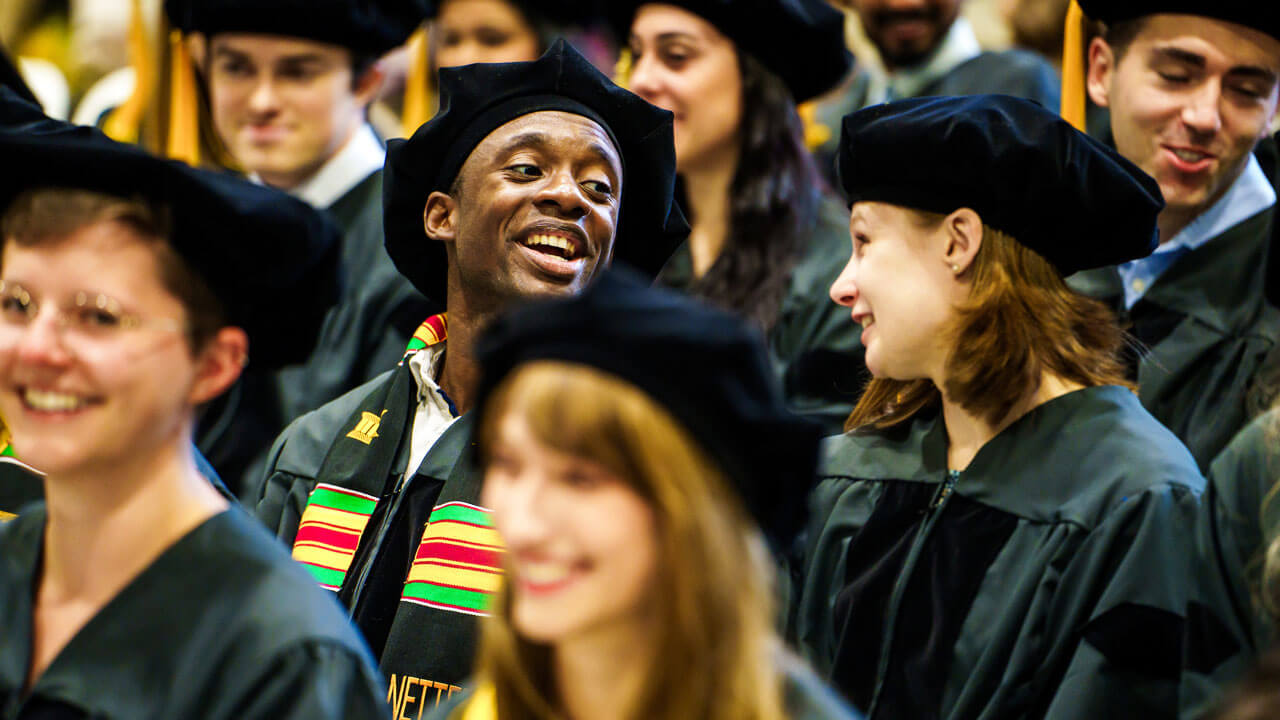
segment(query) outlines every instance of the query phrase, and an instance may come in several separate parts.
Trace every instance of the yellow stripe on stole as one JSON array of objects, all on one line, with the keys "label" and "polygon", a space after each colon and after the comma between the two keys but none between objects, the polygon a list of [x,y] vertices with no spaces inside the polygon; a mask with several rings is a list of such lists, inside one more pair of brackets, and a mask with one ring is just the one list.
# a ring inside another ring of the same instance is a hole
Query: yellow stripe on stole
[{"label": "yellow stripe on stole", "polygon": [[299,562],[306,563],[343,571],[348,570],[353,557],[354,551],[336,550],[319,545],[305,544],[307,545],[295,545],[292,554],[293,559]]},{"label": "yellow stripe on stole", "polygon": [[501,550],[503,546],[500,536],[495,529],[467,524],[454,521],[436,521],[428,524],[423,535],[422,542],[438,540],[455,541],[483,546],[488,549]]},{"label": "yellow stripe on stole", "polygon": [[348,531],[358,535],[366,526],[370,516],[366,515],[333,509],[311,504],[306,509],[299,526],[300,527],[316,522],[338,527],[343,531]]},{"label": "yellow stripe on stole", "polygon": [[432,562],[420,562],[413,565],[405,582],[425,582],[433,584],[464,588],[489,593],[497,592],[500,587],[502,577],[499,572],[473,570],[461,565],[439,565]]}]

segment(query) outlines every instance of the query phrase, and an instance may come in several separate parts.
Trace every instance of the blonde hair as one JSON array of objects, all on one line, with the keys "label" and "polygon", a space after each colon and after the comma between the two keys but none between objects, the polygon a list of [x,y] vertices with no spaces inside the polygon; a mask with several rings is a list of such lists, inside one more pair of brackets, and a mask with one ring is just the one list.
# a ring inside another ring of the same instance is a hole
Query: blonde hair
[{"label": "blonde hair", "polygon": [[[768,552],[722,472],[682,426],[664,407],[633,385],[595,368],[556,361],[535,361],[514,370],[486,401],[477,437],[482,466],[495,439],[498,423],[508,413],[520,413],[540,442],[559,451],[598,462],[626,480],[656,510],[659,559],[658,578],[652,600],[662,632],[646,673],[645,692],[626,715],[637,719],[776,720],[784,717],[781,678],[772,659],[778,644],[773,625]],[[477,679],[496,688],[498,716],[510,720],[558,718],[559,702],[551,674],[552,648],[523,639],[510,624],[511,596],[506,586],[495,597],[494,614],[484,625],[477,662]]]},{"label": "blonde hair", "polygon": [[[1280,536],[1267,542],[1248,562],[1245,568],[1246,584],[1250,590],[1255,607],[1261,609],[1275,622],[1280,623]],[[1269,508],[1280,499],[1280,479],[1272,484],[1261,500],[1256,519],[1262,531],[1266,530],[1263,520]],[[1272,416],[1262,421],[1266,424],[1263,435],[1267,447],[1273,447],[1280,438],[1280,409],[1276,409]],[[1268,453],[1266,466],[1275,476],[1280,477],[1276,453]],[[1280,402],[1276,402],[1275,408],[1280,408]]]},{"label": "blonde hair", "polygon": [[[950,336],[952,350],[948,362],[947,393],[963,408],[997,425],[1027,393],[1037,389],[1045,371],[1085,386],[1117,384],[1132,388],[1119,354],[1127,339],[1112,313],[1103,303],[1073,292],[1048,260],[1002,231],[983,225],[982,243],[970,268],[973,275],[969,297],[959,308]],[[940,391],[930,379],[902,380],[872,378],[847,421],[844,430],[888,428],[911,419],[920,410],[940,403]],[[910,210],[914,223],[921,228],[937,228],[946,217],[940,214]]]}]

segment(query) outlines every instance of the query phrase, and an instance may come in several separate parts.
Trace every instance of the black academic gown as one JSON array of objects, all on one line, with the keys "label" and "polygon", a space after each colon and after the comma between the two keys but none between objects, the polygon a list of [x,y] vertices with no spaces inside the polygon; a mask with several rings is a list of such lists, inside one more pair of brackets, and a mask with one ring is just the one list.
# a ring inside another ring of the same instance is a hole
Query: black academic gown
[{"label": "black academic gown", "polygon": [[197,442],[237,495],[251,504],[257,497],[266,454],[273,440],[291,420],[368,381],[399,361],[417,323],[429,314],[427,302],[395,268],[384,248],[382,226],[382,171],[378,169],[327,209],[342,231],[342,263],[345,285],[342,298],[327,314],[314,349],[304,363],[274,371],[258,369],[251,364],[238,384],[201,417]]},{"label": "black academic gown", "polygon": [[1195,530],[1195,580],[1189,606],[1181,692],[1183,717],[1189,720],[1206,716],[1224,692],[1240,680],[1276,640],[1274,621],[1257,599],[1266,549],[1280,534],[1280,502],[1270,495],[1280,478],[1280,411],[1274,411],[1248,424],[1213,462]]},{"label": "black academic gown", "polygon": [[326,319],[316,348],[303,366],[283,371],[281,382],[285,417],[289,421],[384,373],[401,359],[407,342],[422,319],[430,314],[428,302],[395,267],[385,249],[382,221],[382,202],[383,172],[379,169],[327,209],[343,230],[343,267],[347,282],[344,297]]},{"label": "black academic gown", "polygon": [[[833,198],[821,203],[818,220],[803,253],[791,271],[789,284],[781,303],[776,322],[767,335],[767,341],[776,376],[792,411],[821,423],[832,433],[840,432],[867,380],[860,327],[852,321],[849,309],[836,304],[830,299],[829,290],[849,259],[852,248],[848,230],[849,211]],[[692,282],[692,257],[686,243],[674,253],[660,275],[660,282],[669,287],[685,290]]]},{"label": "black academic gown", "polygon": [[1187,594],[1191,525],[1204,482],[1187,450],[1122,387],[1106,386],[1074,391],[1035,408],[987,443],[957,479],[948,473],[945,428],[936,410],[889,432],[838,436],[827,441],[813,503],[803,587],[795,619],[795,636],[817,669],[871,718],[1051,718],[1172,718],[1176,716],[1181,635]]},{"label": "black academic gown", "polygon": [[[43,477],[41,473],[10,455],[0,455],[0,522],[11,519],[24,509],[44,499]],[[194,454],[198,471],[207,478],[217,491],[230,501],[235,501],[235,498],[206,459],[197,450]]]},{"label": "black academic gown", "polygon": [[43,482],[41,474],[13,457],[0,456],[0,522],[11,519],[16,516],[21,509],[43,499]]},{"label": "black academic gown", "polygon": [[1112,267],[1078,273],[1067,280],[1074,289],[1108,303],[1129,327],[1129,331],[1151,351],[1137,359],[1135,376],[1143,405],[1187,445],[1203,471],[1249,419],[1247,402],[1254,380],[1268,355],[1280,341],[1280,311],[1266,299],[1265,285],[1274,228],[1274,207],[1252,216],[1178,259],[1127,312],[1123,307],[1123,289],[1118,271]]},{"label": "black academic gown", "polygon": [[408,717],[461,689],[471,670],[476,644],[476,618],[486,613],[487,601],[501,575],[501,548],[487,511],[478,505],[481,477],[470,461],[470,415],[457,419],[432,446],[414,476],[405,478],[417,388],[406,363],[292,423],[273,447],[257,515],[311,572],[318,583],[336,592],[369,642],[388,684],[385,696],[396,714]]},{"label": "black academic gown", "polygon": [[45,514],[42,507],[0,527],[0,623],[5,641],[0,644],[0,718],[94,718],[100,720],[194,718],[237,720],[291,718],[386,719],[387,711],[369,652],[335,603],[315,587],[303,571],[243,511],[233,508],[214,516],[177,541],[127,585],[82,628],[60,652],[25,697],[22,692],[30,659],[33,592],[40,561]]}]

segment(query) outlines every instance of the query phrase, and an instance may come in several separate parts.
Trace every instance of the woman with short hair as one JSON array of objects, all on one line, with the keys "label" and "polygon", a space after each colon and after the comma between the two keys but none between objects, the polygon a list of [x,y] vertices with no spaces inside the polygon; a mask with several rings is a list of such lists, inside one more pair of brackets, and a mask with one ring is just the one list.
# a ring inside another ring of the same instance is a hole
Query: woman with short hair
[{"label": "woman with short hair", "polygon": [[[153,157],[87,129],[38,119],[24,127],[0,129],[0,152],[10,169],[0,180],[0,409],[22,460],[43,473],[45,502],[0,527],[0,716],[7,718],[383,718],[387,711],[369,650],[340,610],[271,537],[200,474],[192,441],[197,407],[228,389],[247,362],[251,336],[255,361],[272,368],[306,354],[321,324],[309,300],[335,297],[340,287],[335,229],[312,209],[276,191]],[[17,101],[0,91],[0,115],[8,116]]]}]

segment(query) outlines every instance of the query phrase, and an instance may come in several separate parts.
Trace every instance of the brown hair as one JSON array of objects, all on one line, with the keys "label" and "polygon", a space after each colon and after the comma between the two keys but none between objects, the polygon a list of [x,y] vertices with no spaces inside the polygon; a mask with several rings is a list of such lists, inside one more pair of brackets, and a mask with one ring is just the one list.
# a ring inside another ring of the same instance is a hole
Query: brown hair
[{"label": "brown hair", "polygon": [[174,249],[170,242],[172,224],[169,209],[141,198],[125,199],[82,189],[45,188],[27,191],[17,197],[0,218],[0,236],[4,243],[12,242],[21,247],[36,247],[57,244],[84,227],[98,223],[111,222],[123,225],[148,244],[156,258],[162,285],[181,302],[186,311],[186,339],[191,350],[198,353],[218,330],[228,324],[222,305],[207,284]]},{"label": "brown hair", "polygon": [[1102,37],[1112,49],[1115,64],[1118,64],[1147,23],[1147,19],[1145,16],[1106,25]]},{"label": "brown hair", "polygon": [[[1073,292],[1058,271],[1043,257],[1002,231],[983,225],[982,242],[971,267],[972,279],[969,298],[957,308],[957,317],[949,332],[952,350],[947,362],[947,394],[966,410],[995,425],[1008,416],[1016,404],[1037,389],[1045,372],[1085,386],[1119,384],[1132,388],[1119,354],[1127,339],[1110,310],[1100,302]],[[884,429],[907,421],[923,408],[938,404],[942,395],[930,379],[901,380],[872,378],[845,425],[845,430]],[[911,209],[914,222],[922,228],[937,228],[947,216]]]},{"label": "brown hair", "polygon": [[[523,415],[539,442],[562,452],[596,461],[626,480],[656,510],[660,569],[651,600],[662,629],[647,670],[644,694],[626,715],[635,719],[780,720],[784,716],[780,675],[771,655],[779,646],[772,624],[767,551],[723,473],[673,416],[644,392],[619,378],[593,368],[556,361],[534,361],[515,370],[486,401],[477,436],[482,466],[496,437],[498,424],[508,412]],[[498,716],[508,720],[557,717],[560,705],[552,676],[552,648],[523,639],[510,624],[511,597],[506,584],[494,600],[494,615],[483,627],[476,676],[496,688]]]}]

